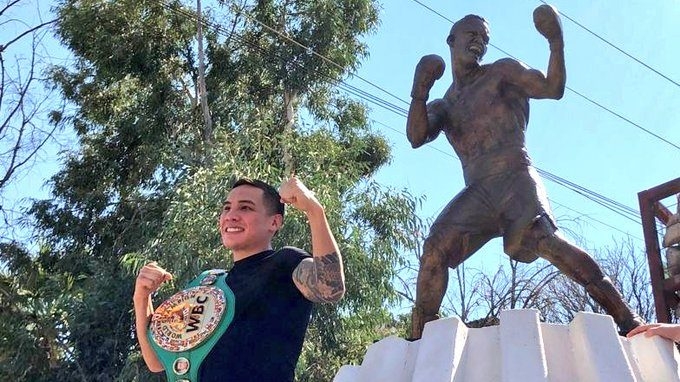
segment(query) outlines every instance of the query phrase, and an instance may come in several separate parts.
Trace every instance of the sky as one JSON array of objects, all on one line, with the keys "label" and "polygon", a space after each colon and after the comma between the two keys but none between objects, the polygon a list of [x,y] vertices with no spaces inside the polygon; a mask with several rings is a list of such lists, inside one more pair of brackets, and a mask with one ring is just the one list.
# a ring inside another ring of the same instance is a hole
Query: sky
[{"label": "sky", "polygon": [[[680,0],[615,1],[560,0],[551,3],[562,13],[568,88],[562,100],[532,100],[527,137],[528,149],[536,167],[612,199],[638,211],[638,192],[677,178],[680,174],[680,121],[676,116],[680,103],[680,55],[677,43],[680,39]],[[490,23],[491,43],[483,62],[488,63],[510,55],[534,68],[546,71],[549,51],[547,41],[533,28],[532,11],[542,3],[534,0],[486,1],[382,0],[379,29],[365,39],[370,55],[348,83],[405,109],[408,105],[414,67],[423,55],[437,54],[444,58],[448,68],[430,92],[432,99],[441,97],[451,82],[450,60],[446,37],[453,21],[471,13],[481,15]],[[393,149],[393,160],[374,177],[378,182],[425,198],[419,217],[432,220],[441,209],[463,186],[461,165],[443,136],[414,151],[405,137],[405,117],[369,103],[374,128],[384,134]],[[565,232],[589,248],[599,248],[627,239],[642,249],[642,229],[639,219],[628,219],[556,183],[544,180],[554,213]],[[34,170],[13,187],[17,195],[43,197],[47,191],[42,184],[55,169],[54,150],[43,154]],[[494,240],[471,260],[492,268],[505,261],[499,240]],[[616,49],[626,52],[662,74],[657,74]],[[671,198],[662,202],[675,212],[677,200]],[[609,42],[613,47],[574,22],[580,24]],[[658,139],[641,129],[646,129],[671,143]],[[382,92],[367,81],[393,94]],[[27,6],[25,12],[35,11]]]},{"label": "sky", "polygon": [[[601,1],[563,0],[550,3],[560,11],[564,35],[568,90],[561,100],[532,100],[527,137],[528,151],[537,167],[639,211],[637,193],[680,177],[680,123],[677,112],[680,101],[680,55],[677,43],[680,39],[680,4],[677,0],[643,1]],[[436,82],[430,94],[430,100],[441,97],[451,83],[450,55],[445,41],[452,23],[469,13],[485,17],[490,26],[490,45],[482,63],[489,63],[510,55],[531,67],[546,72],[549,53],[547,41],[534,28],[531,12],[543,2],[526,0],[504,1],[439,1],[392,0],[383,2],[378,32],[366,39],[371,54],[349,83],[407,110],[414,69],[421,56],[438,54],[448,63],[444,76]],[[460,163],[443,135],[428,145],[412,150],[405,135],[405,117],[371,104],[374,127],[383,133],[392,145],[394,159],[375,178],[380,182],[426,198],[420,216],[432,220],[464,185]],[[544,180],[553,211],[568,236],[590,249],[613,246],[618,242],[629,240],[638,248],[644,247],[640,218],[628,219],[556,183]],[[505,261],[500,240],[495,240],[468,261],[479,266],[494,268]],[[677,199],[669,198],[661,202],[675,213]],[[665,78],[620,52],[617,47],[670,79]],[[369,81],[398,97],[386,94],[363,81]],[[665,142],[642,130],[648,130],[671,143]],[[587,28],[608,42],[604,42],[583,28]],[[612,113],[616,114],[640,126],[636,126]]]}]

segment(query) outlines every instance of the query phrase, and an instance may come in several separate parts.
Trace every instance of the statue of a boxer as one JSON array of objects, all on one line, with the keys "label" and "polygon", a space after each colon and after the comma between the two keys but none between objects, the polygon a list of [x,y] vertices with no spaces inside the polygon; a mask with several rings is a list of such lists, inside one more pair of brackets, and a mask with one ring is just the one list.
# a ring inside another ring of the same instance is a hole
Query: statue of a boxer
[{"label": "statue of a boxer", "polygon": [[445,64],[441,57],[434,55],[424,56],[416,67],[407,124],[407,136],[414,149],[430,142],[443,132],[461,161],[466,186],[443,210],[433,224],[425,241],[418,275],[416,301],[412,317],[412,338],[420,338],[426,322],[436,319],[448,282],[448,267],[455,268],[491,239],[502,236],[506,253],[513,259],[528,263],[540,256],[555,265],[559,270],[585,287],[588,293],[614,318],[623,334],[644,323],[628,306],[609,278],[605,277],[599,266],[586,252],[564,239],[557,230],[542,184],[525,148],[525,136],[529,115],[529,98],[561,99],[565,88],[566,76],[561,25],[556,10],[549,5],[541,5],[533,12],[536,29],[549,41],[550,53],[547,74],[527,67],[514,59],[504,58],[490,64],[480,65],[489,41],[488,23],[476,14],[466,16],[454,24],[447,39],[451,54],[453,82],[443,97],[426,103],[433,83],[443,75]]}]

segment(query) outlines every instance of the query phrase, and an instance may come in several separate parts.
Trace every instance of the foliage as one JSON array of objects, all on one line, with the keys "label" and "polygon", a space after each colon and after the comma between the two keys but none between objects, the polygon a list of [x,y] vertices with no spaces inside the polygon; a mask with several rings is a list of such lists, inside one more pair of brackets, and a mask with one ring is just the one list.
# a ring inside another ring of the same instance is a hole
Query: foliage
[{"label": "foliage", "polygon": [[[220,1],[204,18],[207,66],[205,82],[213,126],[209,129],[203,124],[199,90],[195,12],[178,0],[62,0],[56,9],[58,37],[77,59],[74,65],[52,68],[51,81],[69,105],[52,122],[73,128],[79,144],[63,156],[63,169],[51,180],[52,198],[34,203],[30,213],[40,234],[40,247],[34,251],[14,242],[2,243],[0,278],[0,370],[2,379],[72,381],[159,380],[143,366],[132,331],[131,296],[136,271],[148,260],[157,260],[176,276],[159,294],[160,299],[177,290],[204,268],[229,268],[231,259],[221,246],[215,221],[230,182],[243,175],[279,184],[292,168],[323,202],[344,258],[347,272],[347,296],[338,304],[316,306],[296,374],[300,381],[330,380],[341,364],[359,363],[368,344],[389,334],[405,334],[406,318],[394,316],[393,308],[412,295],[401,271],[414,268],[404,253],[417,253],[423,225],[415,215],[419,200],[404,190],[386,189],[372,182],[372,176],[389,161],[390,150],[385,139],[369,127],[365,106],[340,94],[334,87],[358,66],[368,51],[361,38],[377,26],[377,3],[373,0],[298,0]],[[552,318],[569,311],[571,305],[557,300],[551,286],[564,281],[538,262],[538,268],[511,266],[493,275],[459,272],[458,283],[466,302],[448,309],[473,321],[476,311],[490,317],[509,307],[540,307]],[[302,214],[290,210],[274,244],[310,248],[308,227]],[[644,293],[639,288],[630,293],[644,305]],[[637,277],[630,288],[640,286]]]},{"label": "foliage", "polygon": [[[60,122],[73,128],[79,144],[64,155],[63,169],[51,180],[53,198],[34,203],[31,212],[44,244],[38,256],[18,246],[14,247],[27,268],[51,270],[40,277],[53,281],[44,293],[32,295],[33,301],[54,306],[61,321],[45,321],[42,325],[55,333],[47,340],[59,345],[59,351],[10,354],[1,346],[3,357],[14,357],[14,371],[33,363],[38,378],[57,380],[153,380],[140,359],[132,333],[131,294],[136,270],[152,258],[175,273],[174,283],[160,292],[167,296],[204,268],[229,267],[230,259],[219,240],[215,220],[230,181],[242,176],[256,177],[277,185],[292,167],[323,203],[339,242],[348,274],[348,293],[340,304],[316,307],[299,366],[299,380],[328,380],[341,364],[360,361],[365,347],[385,332],[403,327],[388,310],[399,299],[391,283],[404,251],[415,251],[414,233],[421,228],[414,212],[417,200],[405,191],[386,190],[371,181],[371,176],[389,160],[389,148],[384,138],[368,127],[366,107],[337,93],[334,85],[357,67],[367,51],[360,38],[377,26],[377,4],[372,0],[219,2],[204,19],[207,60],[205,80],[213,126],[207,130],[198,105],[198,66],[195,40],[196,22],[194,11],[179,1],[123,0],[63,0],[57,8],[57,35],[76,58],[75,66],[53,67],[51,79],[70,107],[60,115]],[[290,210],[275,244],[310,248],[308,227],[302,214]],[[26,349],[47,336],[25,328],[12,327]],[[7,290],[18,297],[22,287],[14,270],[6,275]],[[2,302],[21,314],[33,314],[28,305],[19,298]]]},{"label": "foliage", "polygon": [[[17,380],[44,381],[51,380],[47,376],[58,371],[63,366],[62,359],[72,356],[65,342],[72,322],[69,318],[70,302],[77,292],[74,288],[75,281],[70,273],[57,271],[45,248],[40,250],[36,259],[15,243],[2,243],[0,247],[0,260],[5,266],[0,274],[0,342],[7,345],[0,347],[0,380]],[[73,367],[79,367],[78,363],[74,363]]]}]

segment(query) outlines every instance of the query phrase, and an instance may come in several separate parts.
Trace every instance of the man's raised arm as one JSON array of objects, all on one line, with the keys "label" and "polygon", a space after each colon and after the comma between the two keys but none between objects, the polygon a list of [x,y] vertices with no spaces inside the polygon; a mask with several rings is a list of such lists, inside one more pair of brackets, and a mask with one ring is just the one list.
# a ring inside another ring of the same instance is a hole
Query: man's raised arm
[{"label": "man's raised arm", "polygon": [[342,298],[345,292],[345,279],[342,258],[336,242],[328,223],[323,206],[319,203],[314,194],[300,181],[296,177],[292,177],[281,186],[280,193],[282,201],[292,205],[306,214],[310,227],[312,239],[312,253],[313,257],[302,260],[293,273],[293,281],[302,294],[310,301],[320,303],[337,302]]}]

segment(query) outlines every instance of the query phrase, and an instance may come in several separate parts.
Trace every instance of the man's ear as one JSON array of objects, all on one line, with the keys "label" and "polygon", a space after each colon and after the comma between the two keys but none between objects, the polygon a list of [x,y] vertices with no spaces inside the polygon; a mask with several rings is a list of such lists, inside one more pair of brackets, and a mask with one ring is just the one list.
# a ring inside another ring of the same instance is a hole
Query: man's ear
[{"label": "man's ear", "polygon": [[452,47],[453,45],[454,40],[454,36],[452,35],[450,35],[448,36],[446,41],[448,45]]},{"label": "man's ear", "polygon": [[278,232],[281,229],[283,225],[283,216],[280,214],[276,214],[272,216],[271,228],[274,233]]}]

